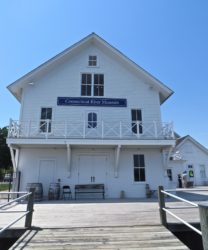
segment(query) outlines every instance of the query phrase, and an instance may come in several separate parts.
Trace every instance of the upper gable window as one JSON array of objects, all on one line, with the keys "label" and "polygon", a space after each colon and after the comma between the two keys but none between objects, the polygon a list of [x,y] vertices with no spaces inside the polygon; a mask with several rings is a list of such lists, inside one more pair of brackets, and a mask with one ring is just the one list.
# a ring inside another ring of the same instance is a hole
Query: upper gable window
[{"label": "upper gable window", "polygon": [[88,66],[97,66],[97,56],[93,55],[90,55],[88,59]]},{"label": "upper gable window", "polygon": [[104,74],[93,74],[85,73],[81,75],[81,96],[104,96]]},{"label": "upper gable window", "polygon": [[81,85],[81,95],[84,96],[91,96],[92,88],[92,75],[90,74],[82,74]]}]

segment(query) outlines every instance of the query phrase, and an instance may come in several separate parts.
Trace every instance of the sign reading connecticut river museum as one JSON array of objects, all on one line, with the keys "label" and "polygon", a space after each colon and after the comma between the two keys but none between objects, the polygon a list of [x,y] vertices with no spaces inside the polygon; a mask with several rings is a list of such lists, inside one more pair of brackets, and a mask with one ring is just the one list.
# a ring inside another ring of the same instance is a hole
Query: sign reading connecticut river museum
[{"label": "sign reading connecticut river museum", "polygon": [[127,99],[111,98],[94,98],[82,97],[84,98],[76,97],[58,97],[57,100],[57,105],[68,106],[94,106],[113,107],[127,107]]}]

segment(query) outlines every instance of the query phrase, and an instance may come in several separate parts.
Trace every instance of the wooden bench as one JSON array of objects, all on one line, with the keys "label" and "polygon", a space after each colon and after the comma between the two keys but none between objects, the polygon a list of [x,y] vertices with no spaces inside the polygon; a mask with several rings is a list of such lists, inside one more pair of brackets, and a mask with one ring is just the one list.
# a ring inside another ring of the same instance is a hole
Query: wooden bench
[{"label": "wooden bench", "polygon": [[102,198],[105,199],[105,193],[104,184],[84,184],[80,185],[75,185],[75,201],[76,199],[78,194],[95,194],[99,193],[102,194]]}]

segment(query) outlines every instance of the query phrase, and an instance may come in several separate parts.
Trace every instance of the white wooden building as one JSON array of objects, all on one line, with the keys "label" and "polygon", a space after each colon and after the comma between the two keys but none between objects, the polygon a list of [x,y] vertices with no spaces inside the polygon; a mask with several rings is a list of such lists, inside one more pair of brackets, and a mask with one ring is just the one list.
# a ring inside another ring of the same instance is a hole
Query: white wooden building
[{"label": "white wooden building", "polygon": [[178,176],[180,173],[180,175],[185,171],[186,171],[188,179],[188,180],[193,182],[194,186],[208,185],[208,149],[206,148],[189,135],[186,136],[177,138],[176,143],[176,145],[171,154],[169,164],[170,169],[172,170],[173,186],[177,187],[178,185]]},{"label": "white wooden building", "polygon": [[47,194],[50,183],[60,181],[61,185],[68,184],[73,188],[75,184],[101,183],[105,184],[106,198],[120,197],[120,192],[124,191],[126,197],[145,197],[145,184],[148,183],[152,189],[156,189],[159,185],[168,185],[167,171],[169,155],[175,143],[172,123],[164,123],[161,119],[161,111],[160,107],[173,92],[166,86],[97,35],[93,33],[88,36],[14,82],[8,88],[21,104],[21,109],[19,121],[10,120],[8,140],[7,141],[10,148],[15,171],[21,171],[20,190],[25,190],[27,183],[34,182],[42,182],[45,196]]}]

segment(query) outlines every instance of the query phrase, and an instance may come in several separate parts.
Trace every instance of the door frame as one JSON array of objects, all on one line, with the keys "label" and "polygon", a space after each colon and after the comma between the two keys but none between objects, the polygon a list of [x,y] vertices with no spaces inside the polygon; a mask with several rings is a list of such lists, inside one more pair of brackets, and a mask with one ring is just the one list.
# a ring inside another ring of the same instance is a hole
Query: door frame
[{"label": "door frame", "polygon": [[[57,162],[55,158],[39,158],[38,161],[38,165],[39,163],[38,168],[38,182],[40,182],[40,171],[41,161],[53,161],[54,163],[54,168],[53,175],[52,180],[53,178],[52,182],[55,182],[56,170],[57,166]],[[42,183],[43,187],[43,196],[47,196],[46,195],[46,194],[44,195],[44,183]]]}]

